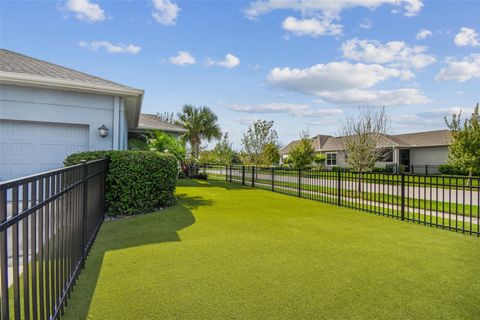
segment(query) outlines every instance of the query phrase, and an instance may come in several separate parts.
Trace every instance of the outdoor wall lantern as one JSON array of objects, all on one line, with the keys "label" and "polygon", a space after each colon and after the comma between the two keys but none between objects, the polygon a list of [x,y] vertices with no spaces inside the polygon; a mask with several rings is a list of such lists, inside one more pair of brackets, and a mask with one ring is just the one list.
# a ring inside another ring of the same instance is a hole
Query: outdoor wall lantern
[{"label": "outdoor wall lantern", "polygon": [[98,128],[100,136],[102,137],[106,137],[108,133],[108,128],[103,124],[102,126]]}]

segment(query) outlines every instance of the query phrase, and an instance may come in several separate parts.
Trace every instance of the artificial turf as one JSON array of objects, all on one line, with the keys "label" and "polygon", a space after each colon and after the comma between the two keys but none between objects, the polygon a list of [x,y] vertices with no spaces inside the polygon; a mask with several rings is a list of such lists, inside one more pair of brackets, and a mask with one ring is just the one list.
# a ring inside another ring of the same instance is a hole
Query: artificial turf
[{"label": "artificial turf", "polygon": [[480,319],[480,238],[463,235],[307,200],[227,183],[181,180],[177,189],[179,204],[163,211],[104,223],[65,311],[65,319],[341,319]]}]

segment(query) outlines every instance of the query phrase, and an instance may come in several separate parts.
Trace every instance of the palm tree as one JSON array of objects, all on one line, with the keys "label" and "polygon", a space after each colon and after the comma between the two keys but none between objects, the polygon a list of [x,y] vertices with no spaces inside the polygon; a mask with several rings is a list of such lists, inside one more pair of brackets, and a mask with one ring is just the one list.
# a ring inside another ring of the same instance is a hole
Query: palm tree
[{"label": "palm tree", "polygon": [[185,142],[189,142],[191,147],[191,154],[194,159],[198,159],[202,140],[207,140],[209,143],[213,138],[217,139],[221,138],[221,131],[217,121],[218,119],[211,109],[205,106],[197,108],[191,105],[184,105],[182,111],[177,114],[178,118],[176,124],[181,126],[188,131],[181,137]]}]

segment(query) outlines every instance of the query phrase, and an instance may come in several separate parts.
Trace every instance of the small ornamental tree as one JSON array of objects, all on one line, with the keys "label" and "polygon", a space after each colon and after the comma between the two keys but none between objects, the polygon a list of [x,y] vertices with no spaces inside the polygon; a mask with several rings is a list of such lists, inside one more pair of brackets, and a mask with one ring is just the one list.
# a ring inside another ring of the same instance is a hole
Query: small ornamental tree
[{"label": "small ornamental tree", "polygon": [[262,156],[265,146],[265,145],[270,144],[278,145],[278,135],[276,131],[273,127],[274,121],[257,120],[251,125],[249,127],[246,133],[243,134],[242,143],[242,152],[241,154],[242,160],[245,164],[258,165],[262,165],[264,160]]},{"label": "small ornamental tree", "polygon": [[262,151],[262,163],[265,165],[269,166],[278,164],[280,160],[280,155],[279,150],[277,145],[273,143],[266,143]]},{"label": "small ornamental tree", "polygon": [[378,109],[371,107],[360,108],[359,115],[348,117],[344,123],[342,128],[343,140],[343,146],[346,152],[347,156],[345,160],[349,167],[358,173],[358,191],[361,192],[362,186],[362,176],[364,172],[372,171],[376,163],[384,153],[384,149],[380,147],[384,141],[384,135],[388,133],[389,125],[389,119],[384,108]]},{"label": "small ornamental tree", "polygon": [[314,162],[315,156],[315,151],[310,138],[309,137],[308,133],[302,131],[301,135],[301,139],[293,147],[290,151],[288,155],[288,162],[292,164],[294,168],[303,169],[310,165]]},{"label": "small ornamental tree", "polygon": [[462,112],[461,111],[457,114],[453,114],[450,122],[445,116],[445,121],[448,127],[452,132],[453,141],[449,148],[449,152],[448,161],[450,165],[460,168],[463,171],[468,172],[469,179],[467,183],[471,183],[471,178],[474,172],[480,172],[480,122],[479,105],[478,102],[471,116],[463,121],[461,119]]},{"label": "small ornamental tree", "polygon": [[326,158],[325,154],[321,153],[316,153],[314,157],[313,162],[319,167],[323,166],[324,162],[325,162]]},{"label": "small ornamental tree", "polygon": [[370,107],[361,108],[358,116],[352,116],[347,118],[342,127],[343,145],[348,156],[345,161],[353,170],[360,173],[365,172],[372,171],[379,158],[383,155],[384,151],[381,146],[384,139],[384,135],[388,133],[389,123],[389,119],[385,112],[385,108],[377,109]]},{"label": "small ornamental tree", "polygon": [[229,139],[228,133],[227,131],[217,143],[212,151],[215,163],[224,165],[231,164],[233,160],[235,152],[232,147],[232,144]]}]

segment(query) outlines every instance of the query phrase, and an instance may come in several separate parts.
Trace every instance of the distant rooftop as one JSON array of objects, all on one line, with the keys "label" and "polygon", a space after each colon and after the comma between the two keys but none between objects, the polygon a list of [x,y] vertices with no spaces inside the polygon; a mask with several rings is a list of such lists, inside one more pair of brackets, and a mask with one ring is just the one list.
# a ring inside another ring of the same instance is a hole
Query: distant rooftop
[{"label": "distant rooftop", "polygon": [[[409,148],[416,147],[447,146],[451,144],[452,138],[451,132],[448,130],[437,130],[435,131],[431,131],[391,135],[383,135],[383,138],[381,142],[382,147],[405,147]],[[311,139],[312,146],[314,147],[316,152],[343,150],[343,141],[344,137],[337,137],[322,135],[317,135]],[[281,150],[281,154],[288,154],[291,149],[297,144],[299,140],[296,140],[291,142]]]}]

